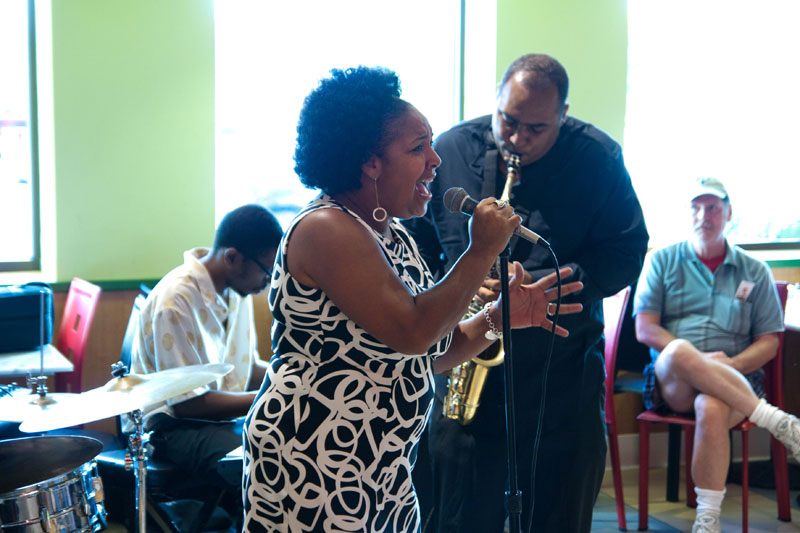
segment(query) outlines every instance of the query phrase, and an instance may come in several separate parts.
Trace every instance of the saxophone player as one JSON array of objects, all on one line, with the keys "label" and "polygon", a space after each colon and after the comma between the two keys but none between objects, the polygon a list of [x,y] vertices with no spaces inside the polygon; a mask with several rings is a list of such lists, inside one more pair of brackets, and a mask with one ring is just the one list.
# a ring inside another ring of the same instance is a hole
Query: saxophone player
[{"label": "saxophone player", "polygon": [[[583,311],[560,320],[570,331],[569,338],[556,338],[546,385],[542,384],[550,333],[530,328],[513,331],[519,488],[523,491],[522,530],[588,532],[591,526],[592,509],[602,481],[606,450],[603,411],[603,338],[602,299],[633,283],[640,273],[648,239],[642,212],[623,160],[620,146],[600,129],[567,115],[568,76],[562,65],[549,55],[529,54],[512,61],[499,82],[495,113],[461,123],[437,137],[435,148],[443,160],[432,193],[439,197],[450,187],[463,187],[472,198],[499,197],[504,184],[508,157],[512,152],[520,156],[519,178],[511,187],[510,202],[525,224],[549,242],[560,263],[574,268],[574,278],[584,283],[583,291],[564,300],[583,304]],[[437,401],[431,421],[428,446],[432,468],[427,470],[424,456],[418,461],[414,474],[423,513],[433,510],[427,531],[450,532],[479,531],[483,533],[502,532],[505,519],[504,492],[507,488],[503,372],[493,368],[487,376],[481,402],[471,423],[466,426],[441,414],[447,376],[437,376]],[[466,220],[434,200],[426,216],[407,223],[432,271],[446,272],[468,245]],[[537,280],[554,269],[548,251],[520,239],[511,239],[509,259],[523,263],[526,280]],[[496,299],[500,282],[487,278],[476,297],[480,302]],[[533,487],[531,482],[535,439],[543,402],[543,419]]]}]

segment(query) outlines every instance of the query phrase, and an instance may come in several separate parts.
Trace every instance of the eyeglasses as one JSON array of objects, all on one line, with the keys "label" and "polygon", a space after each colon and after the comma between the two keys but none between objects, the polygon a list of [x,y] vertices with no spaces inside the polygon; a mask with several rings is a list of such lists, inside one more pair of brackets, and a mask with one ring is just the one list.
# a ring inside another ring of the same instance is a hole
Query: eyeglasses
[{"label": "eyeglasses", "polygon": [[272,269],[269,269],[262,263],[257,259],[253,257],[248,257],[248,260],[249,259],[255,263],[260,269],[264,271],[268,278],[272,278]]}]

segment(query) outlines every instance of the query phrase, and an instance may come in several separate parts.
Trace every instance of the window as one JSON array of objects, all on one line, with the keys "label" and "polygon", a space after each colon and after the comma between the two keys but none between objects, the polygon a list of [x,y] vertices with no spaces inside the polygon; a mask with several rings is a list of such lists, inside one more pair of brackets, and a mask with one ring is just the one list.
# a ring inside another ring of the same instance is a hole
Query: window
[{"label": "window", "polygon": [[317,193],[302,186],[295,173],[293,157],[296,138],[296,126],[303,99],[332,68],[344,68],[361,64],[385,66],[396,71],[400,77],[403,97],[415,105],[430,121],[435,135],[458,121],[459,40],[460,0],[385,2],[366,0],[344,0],[337,2],[276,2],[222,0],[215,2],[216,56],[216,220],[241,203],[258,202],[272,210],[285,228],[295,213]]},{"label": "window", "polygon": [[800,3],[792,0],[764,0],[757,2],[731,2],[723,0],[628,0],[628,91],[624,141],[626,162],[644,210],[651,237],[651,246],[658,247],[685,239],[690,229],[686,188],[697,176],[713,176],[722,180],[731,196],[732,214],[728,237],[734,243],[796,243],[800,238],[800,166],[797,125],[800,121],[800,75],[796,66],[800,35],[796,29],[800,16]]},{"label": "window", "polygon": [[38,191],[36,157],[36,93],[33,0],[3,0],[0,4],[0,55],[0,100],[0,225],[3,237],[0,243],[0,271],[38,270],[40,266],[38,211]]}]

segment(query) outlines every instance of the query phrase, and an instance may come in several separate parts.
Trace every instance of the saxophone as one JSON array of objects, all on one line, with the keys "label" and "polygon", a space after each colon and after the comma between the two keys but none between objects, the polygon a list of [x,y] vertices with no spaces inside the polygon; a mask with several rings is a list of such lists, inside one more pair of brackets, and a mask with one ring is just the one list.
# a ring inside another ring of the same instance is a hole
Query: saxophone
[{"label": "saxophone", "polygon": [[[458,422],[464,426],[469,425],[472,421],[478,408],[485,383],[490,368],[501,364],[504,359],[502,340],[498,340],[480,354],[452,369],[448,378],[447,391],[444,400],[443,415]],[[519,165],[520,159],[517,154],[510,154],[507,163],[507,172],[505,185],[499,200],[509,202],[511,189],[519,173]],[[483,304],[474,297],[463,319],[469,318],[482,311]],[[498,275],[496,262],[488,276],[496,278]]]}]

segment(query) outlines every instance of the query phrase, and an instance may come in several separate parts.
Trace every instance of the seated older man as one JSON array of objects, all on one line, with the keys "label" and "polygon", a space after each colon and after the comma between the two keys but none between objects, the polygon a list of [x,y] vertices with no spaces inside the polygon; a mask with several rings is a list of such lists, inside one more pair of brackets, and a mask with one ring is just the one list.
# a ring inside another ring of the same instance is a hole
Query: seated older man
[{"label": "seated older man", "polygon": [[776,355],[779,334],[783,329],[781,308],[769,267],[726,241],[723,232],[731,216],[730,199],[722,183],[714,178],[699,178],[689,196],[694,234],[690,239],[652,253],[640,277],[634,304],[637,339],[650,347],[653,361],[645,370],[647,385],[644,400],[646,408],[684,413],[695,412],[697,423],[691,469],[696,488],[698,508],[692,532],[721,532],[719,517],[730,458],[729,429],[746,417],[759,426],[765,428],[788,447],[796,459],[800,460],[800,423],[797,418],[778,409],[764,401],[763,365]]}]

